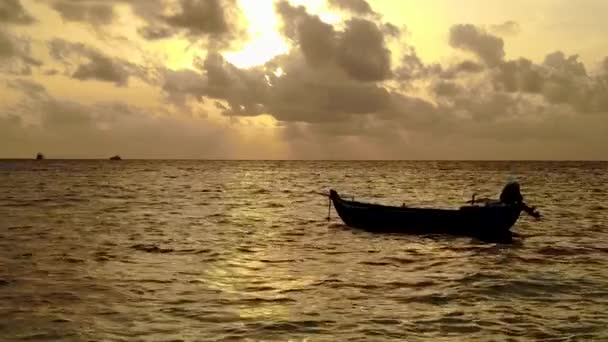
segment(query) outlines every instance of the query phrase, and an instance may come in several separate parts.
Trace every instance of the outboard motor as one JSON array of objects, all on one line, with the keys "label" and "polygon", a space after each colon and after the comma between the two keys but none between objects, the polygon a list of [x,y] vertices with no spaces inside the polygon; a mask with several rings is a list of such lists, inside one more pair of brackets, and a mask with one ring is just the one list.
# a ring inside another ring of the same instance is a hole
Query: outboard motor
[{"label": "outboard motor", "polygon": [[520,204],[524,201],[520,191],[520,186],[518,182],[509,182],[503,189],[500,196],[500,202],[511,205],[516,204]]}]

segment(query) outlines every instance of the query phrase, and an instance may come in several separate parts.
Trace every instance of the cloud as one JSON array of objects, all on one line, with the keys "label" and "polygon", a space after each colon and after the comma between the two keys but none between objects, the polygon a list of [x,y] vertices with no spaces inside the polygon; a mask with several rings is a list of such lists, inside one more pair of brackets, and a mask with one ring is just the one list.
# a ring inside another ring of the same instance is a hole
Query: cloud
[{"label": "cloud", "polygon": [[440,71],[441,77],[445,79],[452,79],[472,74],[477,74],[481,73],[485,70],[485,66],[473,61],[465,60],[466,61],[459,62],[446,68],[446,70]]},{"label": "cloud", "polygon": [[94,25],[109,25],[115,18],[115,14],[112,3],[101,3],[82,1],[73,1],[64,0],[54,2],[52,6],[61,16],[65,21],[84,22]]},{"label": "cloud", "polygon": [[104,158],[117,154],[127,158],[248,158],[246,156],[273,157],[272,151],[259,136],[251,141],[240,133],[240,124],[225,125],[199,117],[185,117],[175,113],[164,113],[154,108],[141,108],[117,101],[99,102],[87,104],[48,95],[42,85],[23,80],[15,80],[12,86],[22,90],[25,96],[21,102],[14,106],[0,105],[0,133],[3,142],[0,146],[0,155],[7,157],[32,157],[39,151],[52,158],[62,157],[73,158]]},{"label": "cloud", "polygon": [[188,29],[194,34],[223,34],[229,31],[229,27],[225,17],[226,6],[236,5],[235,2],[231,1],[224,5],[219,0],[182,0],[179,11],[176,14],[164,16],[165,21],[173,26]]},{"label": "cloud", "polygon": [[109,25],[116,21],[118,14],[115,8],[117,4],[129,5],[134,15],[143,20],[144,24],[135,30],[144,38],[150,40],[167,39],[176,36],[184,36],[192,41],[201,42],[214,48],[225,48],[246,38],[247,32],[243,25],[243,16],[236,0],[103,0],[49,0],[51,7],[57,11],[64,20],[86,23],[93,25]]},{"label": "cloud", "polygon": [[578,55],[575,55],[567,57],[565,55],[562,51],[557,51],[547,55],[544,60],[543,64],[548,67],[552,68],[558,71],[575,76],[586,76],[587,74],[586,69],[583,63],[578,61]]},{"label": "cloud", "polygon": [[549,54],[544,63],[536,64],[524,58],[505,60],[502,40],[472,25],[462,25],[452,28],[450,45],[474,53],[480,60],[453,60],[445,64],[425,64],[411,46],[403,45],[399,62],[393,70],[385,43],[385,31],[373,21],[355,18],[334,26],[307,12],[306,8],[279,1],[276,8],[282,19],[282,33],[293,43],[293,49],[260,67],[238,69],[216,54],[211,54],[196,64],[200,71],[187,70],[167,72],[164,87],[168,101],[187,103],[188,98],[203,101],[216,101],[217,107],[227,116],[252,116],[268,113],[278,120],[282,139],[290,145],[293,155],[340,156],[365,157],[366,153],[389,157],[415,155],[423,156],[432,151],[420,145],[423,140],[431,146],[463,155],[452,147],[462,145],[487,157],[493,157],[489,146],[500,146],[505,153],[507,145],[517,141],[542,146],[542,142],[563,148],[559,139],[572,139],[582,143],[597,144],[598,136],[588,137],[575,130],[597,119],[577,117],[581,113],[593,109],[597,114],[604,110],[606,96],[599,80],[605,78],[590,79],[576,57],[558,53]]},{"label": "cloud", "polygon": [[449,42],[452,47],[472,52],[476,55],[487,65],[491,67],[498,65],[503,60],[505,55],[504,48],[504,43],[502,39],[492,35],[480,28],[470,24],[461,24],[457,25],[454,25],[450,30]]},{"label": "cloud", "polygon": [[[227,102],[227,107],[223,114],[230,115],[249,116],[267,113],[282,121],[325,122],[345,120],[352,116],[381,111],[389,105],[390,95],[388,91],[373,83],[359,81],[350,77],[335,65],[321,66],[310,64],[302,51],[295,50],[286,55],[279,56],[262,67],[241,70],[230,64],[217,54],[209,54],[205,60],[199,63],[202,74],[188,70],[174,71],[166,71],[163,88],[169,100],[182,105],[187,99],[186,95],[198,99],[208,98]],[[282,71],[281,76],[274,73],[280,67]]]},{"label": "cloud", "polygon": [[[441,73],[443,69],[441,65],[437,64],[429,65],[424,64],[417,54],[415,50],[413,50],[402,55],[400,64],[395,71],[396,78],[400,81],[407,83],[421,79],[427,79]],[[455,71],[451,72],[455,74]]]},{"label": "cloud", "polygon": [[197,41],[203,39],[213,46],[222,48],[246,38],[247,34],[246,30],[242,25],[243,17],[236,0],[179,0],[172,6],[167,6],[158,1],[153,1],[149,4],[138,2],[133,3],[134,12],[149,23],[137,30],[144,38],[152,40],[165,39],[183,32],[190,40]]},{"label": "cloud", "polygon": [[[50,55],[62,63],[66,66],[66,74],[75,79],[83,81],[88,80],[95,80],[113,83],[119,86],[127,86],[130,77],[134,76],[148,82],[148,76],[146,70],[142,67],[118,58],[111,57],[106,55],[100,51],[80,43],[69,42],[61,39],[55,39],[49,42]],[[82,57],[88,60],[83,63],[79,63],[74,67],[74,60],[81,60]]]},{"label": "cloud", "polygon": [[283,20],[283,24],[282,28],[285,36],[295,42],[299,47],[306,58],[307,62],[312,65],[319,66],[327,63],[334,58],[336,51],[336,33],[332,25],[325,23],[317,16],[309,15],[303,6],[293,7],[286,1],[279,1],[276,5],[277,11],[281,16]]},{"label": "cloud", "polygon": [[287,121],[320,122],[345,121],[353,116],[380,111],[386,107],[390,97],[385,89],[373,83],[361,82],[347,76],[339,69],[334,67],[316,68],[307,63],[304,57],[296,52],[275,60],[285,73],[279,77],[271,77],[270,99],[267,105],[268,112],[274,115],[278,120]]},{"label": "cloud", "polygon": [[264,72],[260,69],[241,70],[225,61],[221,55],[214,53],[209,53],[204,61],[198,61],[197,65],[202,71],[201,73],[190,70],[181,70],[177,71],[165,70],[163,88],[168,100],[172,103],[182,107],[186,104],[189,97],[200,100],[207,98],[227,101],[228,106],[224,112],[227,115],[235,115],[250,116],[262,114],[264,110],[264,104],[267,100],[268,85]]},{"label": "cloud", "polygon": [[146,39],[151,40],[157,40],[166,39],[172,36],[175,33],[171,29],[167,27],[157,26],[145,26],[144,27],[140,27],[137,31],[140,35]]},{"label": "cloud", "polygon": [[8,87],[19,91],[23,92],[27,98],[34,99],[39,99],[43,98],[47,96],[46,88],[42,85],[34,81],[18,78],[20,79],[8,80],[6,83]]},{"label": "cloud", "polygon": [[2,0],[0,3],[0,23],[16,24],[21,25],[26,25],[34,23],[36,21],[25,9],[19,0]]},{"label": "cloud", "polygon": [[359,15],[374,15],[376,14],[372,9],[368,2],[365,0],[329,0],[328,2],[330,6],[340,9],[347,10]]},{"label": "cloud", "polygon": [[391,77],[391,52],[386,48],[383,34],[379,27],[373,22],[363,19],[352,19],[346,22],[346,27],[344,31],[341,35],[338,42],[338,63],[352,78],[362,81],[380,81]]},{"label": "cloud", "polygon": [[495,89],[499,91],[513,92],[538,93],[542,91],[544,80],[543,71],[541,67],[533,64],[530,60],[523,58],[518,58],[520,59],[505,62],[500,64],[497,69],[493,74],[493,84]]},{"label": "cloud", "polygon": [[278,12],[282,18],[283,25],[282,30],[286,37],[293,41],[302,52],[309,64],[315,67],[325,65],[329,63],[339,68],[354,80],[371,82],[384,80],[391,77],[391,52],[386,46],[383,30],[374,22],[366,19],[354,18],[346,21],[344,30],[338,32],[332,25],[322,22],[318,16],[309,14],[303,6],[294,7],[286,1],[279,1],[276,6]]},{"label": "cloud", "polygon": [[540,95],[547,104],[554,105],[567,105],[580,113],[603,113],[608,112],[608,92],[606,72],[593,76],[588,75],[585,66],[579,61],[577,55],[567,56],[560,50],[547,55],[542,64],[536,64],[524,58],[503,62],[490,73],[494,90],[517,93]]},{"label": "cloud", "polygon": [[[62,150],[73,156],[136,155],[140,157],[209,157],[262,156],[269,151],[255,141],[241,139],[244,122],[256,122],[268,113],[274,119],[272,129],[280,143],[287,145],[291,158],[481,158],[538,157],[549,147],[565,151],[562,156],[578,157],[575,150],[584,148],[585,157],[606,157],[604,134],[608,127],[608,57],[595,73],[587,69],[578,56],[559,51],[550,53],[539,63],[526,58],[506,59],[503,40],[495,35],[513,33],[515,25],[508,22],[485,29],[469,24],[453,26],[449,32],[449,46],[472,54],[451,58],[440,63],[424,61],[406,39],[405,30],[369,15],[368,9],[353,10],[354,1],[332,1],[333,5],[350,12],[340,24],[330,24],[300,6],[292,6],[288,1],[277,1],[275,7],[282,23],[280,30],[293,48],[260,66],[240,69],[222,57],[221,48],[242,38],[236,18],[240,15],[235,1],[56,0],[51,5],[68,4],[63,10],[70,20],[108,25],[116,21],[115,4],[128,4],[144,23],[139,32],[148,39],[162,39],[175,36],[184,37],[210,48],[192,61],[192,68],[173,70],[157,65],[144,67],[82,43],[55,39],[48,43],[49,53],[61,65],[49,65],[42,71],[51,74],[62,73],[78,81],[96,80],[124,87],[135,77],[159,87],[164,101],[160,107],[137,108],[125,102],[84,103],[50,96],[42,85],[28,78],[14,78],[30,72],[41,63],[31,57],[30,39],[0,29],[0,72],[7,73],[5,85],[23,95],[23,101],[16,105],[0,105],[0,133],[8,137],[9,144],[0,144],[0,152],[19,151],[30,156],[44,146],[48,155]],[[97,5],[107,6],[111,12],[90,12]],[[397,43],[400,48],[389,51],[387,44]],[[159,81],[152,76],[159,69]]]},{"label": "cloud", "polygon": [[490,31],[498,35],[516,35],[520,33],[521,32],[521,28],[519,24],[519,23],[509,20],[511,21],[505,21],[504,23],[496,25],[491,25],[490,27]]},{"label": "cloud", "polygon": [[28,75],[32,73],[32,68],[41,66],[42,62],[32,57],[30,39],[16,36],[1,28],[0,29],[0,74],[4,73],[9,74]]}]

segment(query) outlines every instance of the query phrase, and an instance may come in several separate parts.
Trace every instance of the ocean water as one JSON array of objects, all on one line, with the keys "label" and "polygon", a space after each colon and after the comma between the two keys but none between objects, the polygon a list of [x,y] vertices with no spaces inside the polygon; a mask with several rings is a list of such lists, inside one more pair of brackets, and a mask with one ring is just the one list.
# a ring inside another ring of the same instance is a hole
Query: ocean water
[{"label": "ocean water", "polygon": [[[608,341],[608,163],[590,162],[395,162],[263,161],[0,161],[0,341],[507,341]],[[523,215],[512,230],[522,236],[510,245],[490,244],[467,238],[371,234],[344,226],[333,209],[328,222],[328,199],[314,192],[327,192],[331,188],[357,200],[434,207],[459,207],[475,193],[483,197],[497,197],[509,177],[518,177],[527,203],[538,207],[544,218],[538,221]]]}]

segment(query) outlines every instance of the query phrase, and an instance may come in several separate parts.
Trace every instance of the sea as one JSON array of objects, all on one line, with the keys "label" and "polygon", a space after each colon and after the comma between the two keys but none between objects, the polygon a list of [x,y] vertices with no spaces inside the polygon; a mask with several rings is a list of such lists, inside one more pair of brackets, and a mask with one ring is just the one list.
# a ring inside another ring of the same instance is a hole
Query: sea
[{"label": "sea", "polygon": [[[0,341],[608,341],[608,162],[461,161],[322,161],[72,160],[0,160]],[[540,221],[523,214],[512,229],[519,235],[512,244],[488,243],[465,237],[374,234],[345,226],[324,194],[333,189],[350,199],[383,204],[447,208],[464,206],[471,196],[497,198],[504,184],[517,179],[527,203],[542,212]]]}]

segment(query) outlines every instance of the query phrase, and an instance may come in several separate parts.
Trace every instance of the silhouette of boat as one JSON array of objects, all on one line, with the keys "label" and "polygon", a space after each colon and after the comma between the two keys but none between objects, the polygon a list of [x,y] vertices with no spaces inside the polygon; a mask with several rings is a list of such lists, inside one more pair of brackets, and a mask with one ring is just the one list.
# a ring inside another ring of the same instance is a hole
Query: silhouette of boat
[{"label": "silhouette of boat", "polygon": [[332,189],[329,196],[330,200],[343,222],[348,226],[373,232],[399,233],[423,235],[447,235],[471,237],[490,242],[511,243],[513,234],[510,230],[519,218],[522,209],[520,204],[489,203],[478,205],[473,204],[454,209],[418,208],[402,206],[391,206],[361,202],[343,199],[336,191]]},{"label": "silhouette of boat", "polygon": [[122,158],[120,156],[116,155],[111,157],[110,156],[110,160],[122,160]]},{"label": "silhouette of boat", "polygon": [[41,153],[37,153],[36,158],[36,160],[41,160],[45,159],[44,155]]}]

